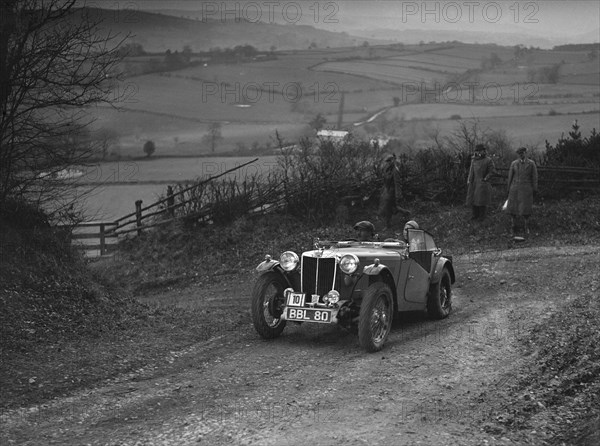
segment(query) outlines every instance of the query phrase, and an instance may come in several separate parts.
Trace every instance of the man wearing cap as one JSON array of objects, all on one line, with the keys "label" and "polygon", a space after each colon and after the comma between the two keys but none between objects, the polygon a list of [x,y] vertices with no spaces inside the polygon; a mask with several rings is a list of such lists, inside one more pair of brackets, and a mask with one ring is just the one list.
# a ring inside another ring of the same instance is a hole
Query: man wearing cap
[{"label": "man wearing cap", "polygon": [[411,212],[401,206],[402,189],[401,174],[396,158],[395,154],[389,154],[384,157],[382,170],[383,176],[383,187],[381,193],[379,209],[379,214],[384,221],[387,229],[391,226],[391,220],[393,215],[399,212],[405,216],[409,216]]},{"label": "man wearing cap", "polygon": [[405,225],[403,229],[403,236],[405,241],[408,242],[408,230],[411,229],[419,229],[419,226],[417,222],[413,220],[409,220]]},{"label": "man wearing cap", "polygon": [[411,229],[418,230],[419,226],[417,222],[413,220],[409,220],[405,225],[403,229],[403,233],[404,241],[410,246],[410,250],[413,251],[424,250],[425,247],[421,244],[419,240],[415,238],[409,240],[409,235],[408,231]]},{"label": "man wearing cap", "polygon": [[467,197],[466,202],[467,206],[472,206],[472,220],[483,220],[486,214],[487,208],[491,203],[491,186],[489,182],[490,178],[495,174],[495,167],[493,162],[490,158],[486,156],[486,147],[482,144],[478,144],[475,149],[470,168],[467,184],[468,184]]},{"label": "man wearing cap", "polygon": [[357,241],[372,241],[375,231],[374,225],[368,221],[360,221],[354,225],[353,229],[357,231]]},{"label": "man wearing cap", "polygon": [[512,220],[512,232],[515,233],[516,229],[516,217],[521,215],[524,219],[524,228],[526,233],[529,233],[528,220],[532,213],[533,197],[533,193],[538,191],[538,177],[537,168],[535,162],[527,157],[527,147],[520,147],[517,151],[519,158],[511,163],[508,174],[508,202],[506,211],[511,214]]}]

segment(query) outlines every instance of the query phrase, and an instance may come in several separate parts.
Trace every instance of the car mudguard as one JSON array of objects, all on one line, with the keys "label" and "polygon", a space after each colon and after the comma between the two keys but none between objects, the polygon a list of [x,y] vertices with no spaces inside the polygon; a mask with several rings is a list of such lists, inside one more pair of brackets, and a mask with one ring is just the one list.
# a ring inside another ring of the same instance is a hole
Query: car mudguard
[{"label": "car mudguard", "polygon": [[[280,266],[280,262],[267,258],[256,267],[256,271],[262,274],[270,271],[274,271],[280,274],[286,282],[289,287],[296,289],[299,282],[299,276],[296,269],[295,271],[287,272]],[[298,275],[297,280],[294,274]]]},{"label": "car mudguard", "polygon": [[365,274],[371,276],[379,275],[383,270],[389,270],[389,269],[386,265],[378,263],[376,263],[369,265],[365,266],[363,270],[363,274]]},{"label": "car mudguard", "polygon": [[277,266],[278,266],[280,262],[267,258],[256,267],[256,271],[261,272],[259,273],[266,272],[272,270]]},{"label": "car mudguard", "polygon": [[441,277],[444,267],[448,268],[451,278],[452,285],[455,281],[455,274],[451,259],[441,256],[437,261],[433,272],[431,278],[431,283],[434,284],[440,281]]},{"label": "car mudguard", "polygon": [[378,276],[382,276],[382,280],[387,283],[390,288],[392,292],[394,305],[394,311],[398,311],[398,294],[392,272],[386,265],[377,262],[373,264],[365,266],[363,270],[364,275],[370,276],[369,280],[371,283],[371,278]]}]

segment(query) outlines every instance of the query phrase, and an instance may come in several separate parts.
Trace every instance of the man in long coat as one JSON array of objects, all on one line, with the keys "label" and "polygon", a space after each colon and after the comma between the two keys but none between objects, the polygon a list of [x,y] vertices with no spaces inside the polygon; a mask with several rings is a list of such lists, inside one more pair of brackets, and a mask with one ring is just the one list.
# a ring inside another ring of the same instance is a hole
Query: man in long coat
[{"label": "man in long coat", "polygon": [[486,147],[482,144],[477,144],[471,164],[467,182],[468,186],[466,202],[467,206],[472,206],[472,220],[483,220],[486,215],[487,208],[491,203],[491,185],[489,182],[490,178],[495,174],[495,167],[493,162],[490,158],[486,156]]},{"label": "man in long coat", "polygon": [[384,221],[386,228],[390,228],[392,216],[398,212],[402,214],[406,217],[410,216],[410,211],[401,207],[402,189],[402,182],[401,173],[396,158],[395,154],[388,154],[383,161],[382,173],[383,175],[383,187],[381,192],[379,210],[379,214]]},{"label": "man in long coat", "polygon": [[524,228],[526,233],[529,233],[528,220],[532,213],[533,197],[533,193],[538,191],[538,177],[537,168],[535,162],[527,157],[527,148],[522,147],[517,150],[519,158],[511,163],[508,174],[508,189],[509,193],[507,211],[512,217],[512,232],[515,233],[516,229],[516,217],[521,215],[524,219]]}]

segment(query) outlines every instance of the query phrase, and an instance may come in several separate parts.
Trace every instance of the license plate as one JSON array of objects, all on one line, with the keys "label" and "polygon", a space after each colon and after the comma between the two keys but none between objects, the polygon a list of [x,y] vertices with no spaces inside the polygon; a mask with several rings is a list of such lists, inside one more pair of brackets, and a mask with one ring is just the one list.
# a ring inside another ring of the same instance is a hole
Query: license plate
[{"label": "license plate", "polygon": [[305,299],[305,295],[302,293],[298,293],[292,292],[288,294],[287,305],[289,306],[300,307],[304,306]]},{"label": "license plate", "polygon": [[317,309],[303,308],[287,308],[286,319],[294,321],[308,321],[322,323],[330,323],[332,318],[332,311],[330,310]]}]

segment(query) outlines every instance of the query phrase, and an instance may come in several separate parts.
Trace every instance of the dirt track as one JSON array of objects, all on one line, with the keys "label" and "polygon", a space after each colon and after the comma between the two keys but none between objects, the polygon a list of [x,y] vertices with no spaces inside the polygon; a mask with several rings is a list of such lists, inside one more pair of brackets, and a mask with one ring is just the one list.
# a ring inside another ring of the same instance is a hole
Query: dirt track
[{"label": "dirt track", "polygon": [[[204,291],[200,296],[196,289],[177,292],[183,304],[190,301],[207,306],[232,306],[232,317],[248,314],[248,324],[238,333],[219,333],[216,327],[213,339],[178,352],[166,352],[164,362],[43,405],[3,413],[1,444],[38,444],[183,445],[189,444],[356,445],[463,445],[536,443],[544,437],[541,432],[511,437],[493,424],[502,403],[491,399],[492,392],[514,379],[528,361],[519,352],[516,339],[560,304],[578,293],[578,286],[590,277],[581,277],[582,265],[600,265],[599,246],[582,247],[532,248],[454,257],[458,280],[454,287],[453,313],[447,320],[431,321],[420,313],[399,316],[384,350],[374,355],[361,352],[356,336],[332,326],[288,325],[282,337],[270,342],[260,339],[250,324],[248,296],[252,283]],[[235,308],[240,300],[244,308]]]}]

